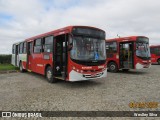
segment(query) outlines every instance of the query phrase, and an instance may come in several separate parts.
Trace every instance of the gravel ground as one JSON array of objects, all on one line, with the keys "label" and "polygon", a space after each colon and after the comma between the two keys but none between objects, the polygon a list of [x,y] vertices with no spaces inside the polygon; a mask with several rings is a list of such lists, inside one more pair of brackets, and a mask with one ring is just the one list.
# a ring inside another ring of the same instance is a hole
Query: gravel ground
[{"label": "gravel ground", "polygon": [[[0,110],[3,111],[30,111],[28,110],[35,111],[37,110],[48,111],[99,111],[97,110],[104,111],[114,111],[147,110],[160,110],[160,103],[157,109],[149,109],[129,108],[128,104],[131,102],[160,102],[160,65],[151,65],[153,66],[149,69],[136,71],[132,70],[128,72],[108,73],[107,78],[103,79],[87,81],[79,82],[73,82],[75,83],[60,81],[55,84],[51,84],[47,82],[43,76],[33,73],[18,73],[0,74]],[[65,118],[68,119],[73,119],[71,118]],[[90,119],[89,117],[85,119]],[[100,119],[105,119],[104,117]],[[113,119],[118,119],[117,117]],[[145,119],[146,118],[140,118]]]}]

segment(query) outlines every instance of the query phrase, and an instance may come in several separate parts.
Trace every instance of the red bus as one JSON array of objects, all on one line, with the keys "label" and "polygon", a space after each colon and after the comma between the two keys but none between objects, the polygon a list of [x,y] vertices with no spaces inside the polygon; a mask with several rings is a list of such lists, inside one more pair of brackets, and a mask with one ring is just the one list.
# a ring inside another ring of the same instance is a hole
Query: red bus
[{"label": "red bus", "polygon": [[150,46],[151,55],[151,59],[152,63],[158,63],[160,66],[160,45],[152,45],[154,46]]},{"label": "red bus", "polygon": [[105,38],[105,31],[101,30],[102,29],[86,26],[69,26],[57,30],[46,33],[33,37],[27,39],[21,42],[13,44],[12,53],[12,64],[19,67],[22,72],[25,70],[30,71],[41,74],[46,76],[47,80],[52,83],[57,81],[57,79],[69,81],[76,81],[93,79],[102,78],[107,76],[106,61]]},{"label": "red bus", "polygon": [[107,66],[109,71],[112,72],[116,72],[120,69],[124,71],[128,71],[130,69],[136,69],[149,68],[151,65],[151,61],[149,45],[149,40],[147,37],[143,36],[131,36],[129,37],[123,37],[119,38],[111,39],[106,40],[106,44],[107,62]]}]

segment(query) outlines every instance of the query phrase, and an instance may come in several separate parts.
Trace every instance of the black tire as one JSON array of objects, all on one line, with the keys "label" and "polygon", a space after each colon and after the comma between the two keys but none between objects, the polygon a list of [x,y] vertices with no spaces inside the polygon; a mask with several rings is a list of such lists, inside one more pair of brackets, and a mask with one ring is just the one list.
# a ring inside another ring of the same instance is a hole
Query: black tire
[{"label": "black tire", "polygon": [[24,72],[26,70],[23,69],[22,62],[19,63],[19,68],[20,72]]},{"label": "black tire", "polygon": [[128,72],[130,70],[128,69],[121,69],[125,72]]},{"label": "black tire", "polygon": [[51,66],[47,67],[45,74],[46,72],[46,78],[49,83],[54,83],[58,81],[54,78],[53,77],[53,71],[51,67],[49,67]]},{"label": "black tire", "polygon": [[160,59],[157,60],[157,61],[160,66]]},{"label": "black tire", "polygon": [[114,72],[114,73],[118,71],[118,67],[116,63],[115,62],[111,62],[108,64],[108,68],[109,72]]}]

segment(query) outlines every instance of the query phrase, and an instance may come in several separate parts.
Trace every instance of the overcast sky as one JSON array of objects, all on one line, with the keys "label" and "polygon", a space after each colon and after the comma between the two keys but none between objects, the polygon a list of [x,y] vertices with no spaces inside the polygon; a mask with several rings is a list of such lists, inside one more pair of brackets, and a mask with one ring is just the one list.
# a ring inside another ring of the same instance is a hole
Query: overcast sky
[{"label": "overcast sky", "polygon": [[137,35],[141,35],[146,36],[150,38],[150,44],[160,44],[160,0],[0,0],[0,54],[6,54],[11,53],[11,47],[13,43],[17,42],[36,35],[39,34],[60,28],[70,25],[84,25],[97,27],[102,29],[106,31],[106,38],[113,38],[117,37],[117,34],[122,37],[125,36]]}]

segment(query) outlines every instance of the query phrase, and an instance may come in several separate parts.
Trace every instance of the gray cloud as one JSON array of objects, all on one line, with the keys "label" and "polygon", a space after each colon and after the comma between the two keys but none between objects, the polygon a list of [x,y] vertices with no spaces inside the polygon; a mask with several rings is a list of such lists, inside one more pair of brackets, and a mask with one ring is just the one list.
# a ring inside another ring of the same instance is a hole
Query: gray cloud
[{"label": "gray cloud", "polygon": [[[111,38],[116,37],[117,33],[121,36],[142,35],[146,36],[150,38],[150,44],[160,44],[160,39],[159,41],[160,36],[159,32],[160,28],[158,24],[160,19],[160,13],[159,15],[160,7],[160,2],[156,0],[140,0],[142,1],[136,0],[81,0],[77,2],[76,0],[13,0],[0,0],[0,46],[1,44],[0,50],[0,54],[5,53],[3,54],[11,53],[11,47],[13,43],[35,35],[50,31],[59,28],[70,25],[88,25],[98,27],[106,31],[106,38]],[[1,17],[1,14],[11,16],[11,18],[5,18]]]}]

